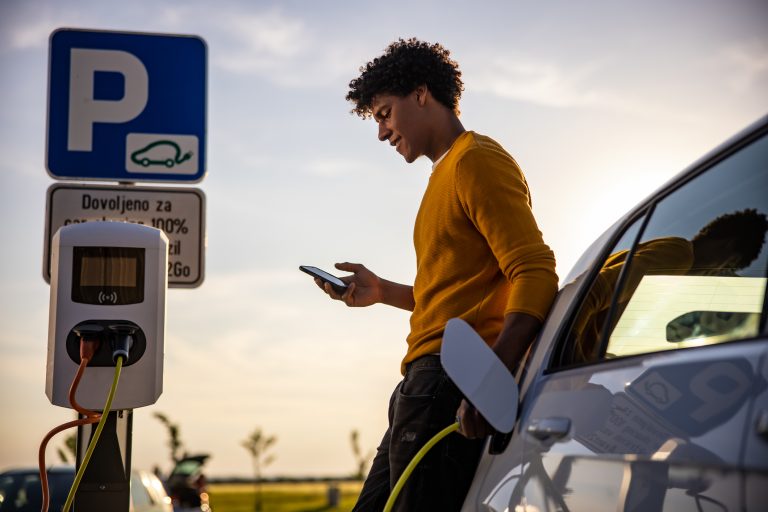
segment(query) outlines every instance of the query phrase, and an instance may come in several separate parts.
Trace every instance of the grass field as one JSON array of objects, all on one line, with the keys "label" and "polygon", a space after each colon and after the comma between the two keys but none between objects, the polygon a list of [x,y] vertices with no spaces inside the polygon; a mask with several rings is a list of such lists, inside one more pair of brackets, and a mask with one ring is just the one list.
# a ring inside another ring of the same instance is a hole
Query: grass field
[{"label": "grass field", "polygon": [[[360,490],[362,484],[358,482],[342,482],[337,484],[340,492],[339,506],[329,508],[328,503],[329,483],[265,483],[262,487],[262,512],[348,512],[352,509]],[[213,512],[255,512],[255,486],[251,484],[211,484],[208,489]]]}]

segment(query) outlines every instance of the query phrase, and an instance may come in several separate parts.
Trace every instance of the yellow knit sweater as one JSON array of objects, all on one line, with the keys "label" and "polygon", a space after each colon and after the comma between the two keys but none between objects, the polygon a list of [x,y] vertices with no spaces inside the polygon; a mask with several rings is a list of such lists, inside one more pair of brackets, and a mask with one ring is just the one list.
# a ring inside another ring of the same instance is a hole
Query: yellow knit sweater
[{"label": "yellow knit sweater", "polygon": [[415,221],[414,240],[417,262],[417,272],[413,290],[415,305],[411,318],[411,330],[407,339],[408,349],[403,365],[423,355],[439,352],[445,323],[451,318],[460,317],[474,327],[487,343],[493,344],[503,325],[504,316],[511,312],[522,312],[543,320],[557,291],[554,254],[544,242],[531,211],[531,200],[526,181],[517,163],[499,144],[487,137],[471,132],[463,132],[433,171]]}]

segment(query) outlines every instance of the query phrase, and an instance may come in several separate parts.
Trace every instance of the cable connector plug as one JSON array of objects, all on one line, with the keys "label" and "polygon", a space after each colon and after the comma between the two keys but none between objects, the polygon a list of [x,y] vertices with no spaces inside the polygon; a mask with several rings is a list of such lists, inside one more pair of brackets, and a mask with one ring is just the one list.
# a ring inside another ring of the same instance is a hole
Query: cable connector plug
[{"label": "cable connector plug", "polygon": [[112,351],[113,362],[117,363],[118,358],[122,357],[125,363],[128,361],[130,350],[133,344],[133,336],[136,332],[138,328],[134,325],[125,323],[118,323],[107,326],[112,335],[110,338],[110,344]]},{"label": "cable connector plug", "polygon": [[104,327],[98,324],[83,324],[74,328],[73,331],[78,337],[80,341],[79,355],[81,360],[86,359],[90,362],[100,347],[104,330]]}]

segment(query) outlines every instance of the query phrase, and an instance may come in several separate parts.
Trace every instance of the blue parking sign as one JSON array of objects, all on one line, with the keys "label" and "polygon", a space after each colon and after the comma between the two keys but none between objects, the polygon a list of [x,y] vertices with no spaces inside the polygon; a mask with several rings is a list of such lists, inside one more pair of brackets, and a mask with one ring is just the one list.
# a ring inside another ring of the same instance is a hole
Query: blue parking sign
[{"label": "blue parking sign", "polygon": [[46,167],[53,178],[128,181],[198,182],[205,176],[206,94],[207,47],[200,37],[70,29],[58,29],[50,37],[48,114]]}]

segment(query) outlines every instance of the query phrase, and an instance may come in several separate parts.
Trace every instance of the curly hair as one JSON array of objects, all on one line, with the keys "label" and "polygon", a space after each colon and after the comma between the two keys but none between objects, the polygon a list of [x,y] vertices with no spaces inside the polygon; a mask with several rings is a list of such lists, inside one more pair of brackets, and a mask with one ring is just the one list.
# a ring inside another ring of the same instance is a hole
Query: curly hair
[{"label": "curly hair", "polygon": [[747,209],[739,211],[721,215],[703,227],[695,237],[694,241],[702,238],[735,240],[735,250],[740,256],[739,262],[736,264],[737,268],[745,268],[755,260],[761,251],[768,228],[768,219],[764,213],[758,213],[756,209]]},{"label": "curly hair", "polygon": [[434,98],[439,102],[458,114],[458,102],[463,90],[463,84],[457,62],[450,59],[450,52],[438,43],[431,44],[414,38],[406,40],[400,38],[385,49],[385,53],[360,67],[360,76],[350,81],[346,99],[355,105],[351,111],[364,119],[372,116],[372,104],[374,96],[378,94],[392,94],[403,97],[409,94],[419,86],[425,84]]}]

